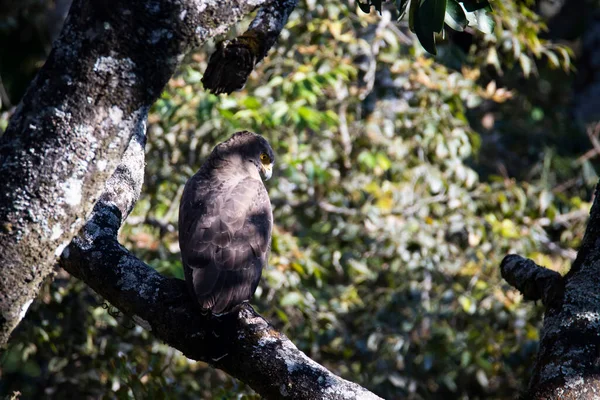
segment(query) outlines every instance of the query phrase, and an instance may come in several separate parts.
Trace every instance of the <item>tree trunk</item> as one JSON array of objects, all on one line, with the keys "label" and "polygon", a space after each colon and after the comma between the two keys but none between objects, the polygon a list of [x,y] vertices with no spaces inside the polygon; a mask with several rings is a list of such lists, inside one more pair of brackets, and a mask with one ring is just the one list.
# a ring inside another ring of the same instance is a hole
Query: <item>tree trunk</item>
[{"label": "tree trunk", "polygon": [[78,0],[73,3],[61,34],[44,66],[34,80],[18,107],[0,141],[0,346],[5,345],[11,332],[22,318],[36,295],[43,280],[51,273],[56,259],[82,226],[117,165],[134,132],[145,129],[147,110],[160,93],[188,48],[220,33],[261,4],[262,0],[182,0]]}]

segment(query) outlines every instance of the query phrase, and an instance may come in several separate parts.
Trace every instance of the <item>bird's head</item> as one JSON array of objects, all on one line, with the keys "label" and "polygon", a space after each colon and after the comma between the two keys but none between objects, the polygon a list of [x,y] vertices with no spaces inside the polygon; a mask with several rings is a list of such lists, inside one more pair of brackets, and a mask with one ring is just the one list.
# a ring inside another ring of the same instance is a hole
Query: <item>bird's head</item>
[{"label": "bird's head", "polygon": [[274,153],[270,145],[266,139],[259,135],[248,131],[242,131],[236,133],[226,141],[217,146],[217,150],[220,158],[229,160],[238,159],[245,164],[250,163],[256,167],[261,178],[265,181],[271,178],[275,159]]}]

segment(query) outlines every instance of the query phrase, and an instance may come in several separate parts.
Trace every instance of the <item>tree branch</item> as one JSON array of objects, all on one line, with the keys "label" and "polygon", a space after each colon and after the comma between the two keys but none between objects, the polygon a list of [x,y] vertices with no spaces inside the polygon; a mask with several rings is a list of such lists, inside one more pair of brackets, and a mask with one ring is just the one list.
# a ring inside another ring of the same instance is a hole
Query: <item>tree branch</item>
[{"label": "tree branch", "polygon": [[144,130],[139,129],[133,137],[121,163],[107,183],[106,189],[95,206],[91,217],[78,237],[64,250],[60,265],[73,275],[81,279],[98,293],[143,327],[153,332],[155,336],[181,351],[189,358],[208,362],[245,382],[266,398],[313,399],[379,399],[376,395],[359,386],[338,377],[306,356],[284,335],[278,332],[248,305],[243,305],[239,311],[220,317],[203,316],[182,280],[166,278],[138,259],[117,242],[117,232],[122,222],[130,212],[139,195],[143,177],[144,155]]},{"label": "tree branch", "polygon": [[242,89],[255,66],[266,56],[270,48],[274,45],[290,14],[297,4],[297,0],[274,0],[261,8],[245,33],[236,38],[219,42],[215,51],[211,57],[202,80],[205,89],[215,94],[225,93],[229,94],[236,90]]},{"label": "tree branch", "polygon": [[160,93],[188,48],[223,32],[231,25],[263,3],[263,0],[123,0],[97,1],[75,0],[60,36],[44,66],[37,75],[16,111],[0,141],[0,296],[0,346],[4,345],[36,295],[42,282],[50,273],[56,258],[79,230],[118,164],[133,134],[146,119],[147,110]]},{"label": "tree branch", "polygon": [[524,258],[517,255],[512,254],[506,256],[501,263],[501,274],[504,279],[523,294],[526,300],[541,300],[546,305],[555,305],[561,301],[564,293],[564,283],[562,277],[559,273],[536,264],[533,260]]}]

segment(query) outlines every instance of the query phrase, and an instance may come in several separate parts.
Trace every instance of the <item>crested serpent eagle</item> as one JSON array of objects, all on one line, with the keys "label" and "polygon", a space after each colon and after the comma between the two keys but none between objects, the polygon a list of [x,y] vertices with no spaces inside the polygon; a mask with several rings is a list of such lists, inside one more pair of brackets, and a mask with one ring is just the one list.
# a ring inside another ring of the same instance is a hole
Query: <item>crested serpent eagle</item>
[{"label": "crested serpent eagle", "polygon": [[215,147],[198,172],[186,183],[180,204],[179,217],[179,240],[186,282],[191,295],[195,297],[203,310],[217,315],[229,312],[252,297],[260,280],[262,269],[266,264],[270,245],[273,220],[271,206],[267,191],[262,181],[271,177],[274,160],[273,151],[266,139],[254,133],[243,131],[234,134],[231,138]]}]

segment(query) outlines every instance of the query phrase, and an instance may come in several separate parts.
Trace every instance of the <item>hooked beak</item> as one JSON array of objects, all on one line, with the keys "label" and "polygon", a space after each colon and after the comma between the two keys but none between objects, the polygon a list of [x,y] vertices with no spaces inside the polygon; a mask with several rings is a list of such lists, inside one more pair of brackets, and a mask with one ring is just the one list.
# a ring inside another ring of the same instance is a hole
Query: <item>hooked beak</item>
[{"label": "hooked beak", "polygon": [[265,181],[267,181],[271,178],[272,174],[273,163],[266,165],[265,164],[261,164],[260,170],[259,168],[261,178]]}]

